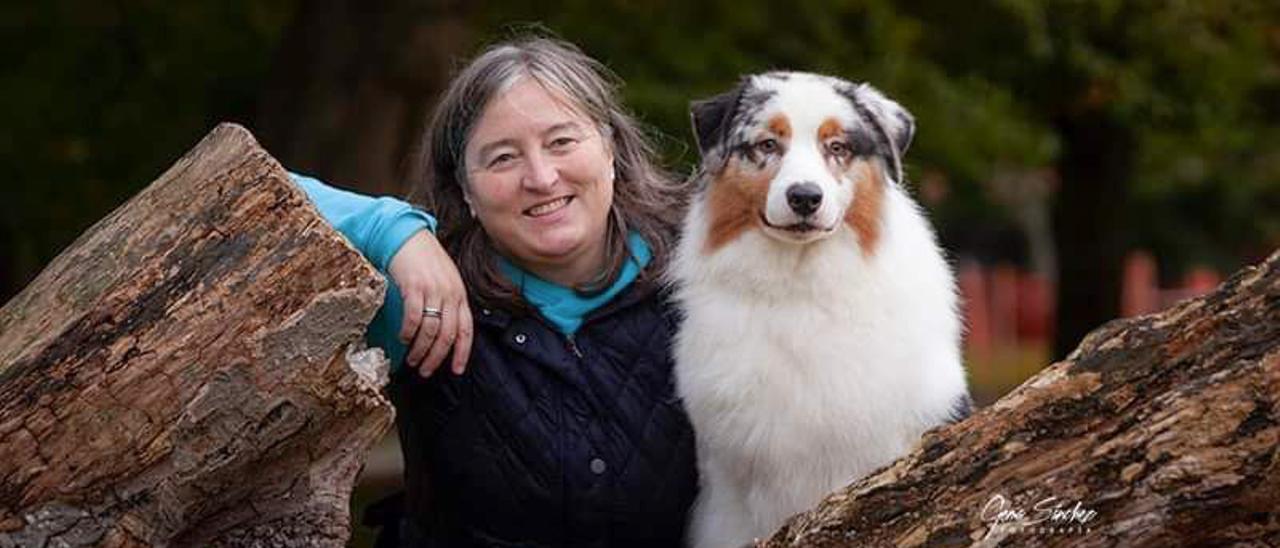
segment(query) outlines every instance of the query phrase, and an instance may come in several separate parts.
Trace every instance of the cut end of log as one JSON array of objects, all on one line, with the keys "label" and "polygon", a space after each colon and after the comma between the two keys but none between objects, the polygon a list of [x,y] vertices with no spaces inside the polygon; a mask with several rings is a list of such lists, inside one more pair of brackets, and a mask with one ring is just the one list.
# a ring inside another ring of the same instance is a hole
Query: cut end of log
[{"label": "cut end of log", "polygon": [[84,233],[0,312],[0,545],[87,544],[124,545],[344,545],[349,532],[348,498],[365,454],[392,424],[393,410],[379,389],[386,384],[387,361],[379,350],[363,350],[363,332],[381,303],[385,281],[338,233],[331,229],[281,167],[237,124],[221,124],[147,188]]}]

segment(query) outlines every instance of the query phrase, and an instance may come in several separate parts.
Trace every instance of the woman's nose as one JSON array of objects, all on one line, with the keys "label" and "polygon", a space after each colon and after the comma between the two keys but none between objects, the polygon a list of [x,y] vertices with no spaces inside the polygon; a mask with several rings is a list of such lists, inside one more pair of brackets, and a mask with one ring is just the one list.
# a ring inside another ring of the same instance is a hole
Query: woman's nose
[{"label": "woman's nose", "polygon": [[535,151],[527,156],[526,171],[524,175],[524,184],[527,188],[536,189],[544,189],[553,185],[559,179],[558,169],[553,159],[548,157],[543,151]]}]

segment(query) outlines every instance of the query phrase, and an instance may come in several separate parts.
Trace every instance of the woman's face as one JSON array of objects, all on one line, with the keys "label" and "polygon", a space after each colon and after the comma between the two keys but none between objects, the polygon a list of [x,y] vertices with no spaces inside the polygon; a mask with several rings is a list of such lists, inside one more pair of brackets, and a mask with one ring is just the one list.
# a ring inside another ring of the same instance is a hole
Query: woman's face
[{"label": "woman's face", "polygon": [[488,104],[471,133],[464,152],[468,178],[467,199],[482,226],[504,255],[529,270],[565,285],[591,280],[603,267],[606,223],[613,197],[613,156],[608,142],[588,117],[569,107],[566,101],[548,91],[531,78],[522,78]]}]

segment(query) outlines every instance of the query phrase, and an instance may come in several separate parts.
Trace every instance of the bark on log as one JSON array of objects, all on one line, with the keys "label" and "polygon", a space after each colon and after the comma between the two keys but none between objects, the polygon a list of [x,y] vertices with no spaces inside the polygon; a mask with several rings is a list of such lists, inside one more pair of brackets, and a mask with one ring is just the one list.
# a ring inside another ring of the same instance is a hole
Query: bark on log
[{"label": "bark on log", "polygon": [[1154,315],[1111,322],[1088,335],[1065,361],[1052,365],[991,406],[963,422],[927,433],[917,451],[826,499],[815,510],[793,517],[762,546],[917,546],[921,545],[1044,546],[1280,546],[1280,357],[1280,256],[1279,252],[1262,264],[1238,273],[1215,292]]},{"label": "bark on log", "polygon": [[378,350],[362,350],[362,333],[382,301],[382,277],[322,219],[281,168],[243,128],[224,123],[146,189],[85,233],[0,312],[0,546],[220,546],[342,546],[349,536],[349,494],[367,450],[390,426],[394,412],[378,391],[386,379],[386,361]]}]

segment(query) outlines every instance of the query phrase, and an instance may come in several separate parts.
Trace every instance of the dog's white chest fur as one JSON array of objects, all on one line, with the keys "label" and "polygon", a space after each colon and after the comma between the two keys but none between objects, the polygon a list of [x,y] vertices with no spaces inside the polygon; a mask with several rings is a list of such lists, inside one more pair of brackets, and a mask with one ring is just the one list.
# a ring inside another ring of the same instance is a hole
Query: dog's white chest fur
[{"label": "dog's white chest fur", "polygon": [[685,315],[675,347],[677,388],[694,426],[697,439],[701,489],[691,524],[691,539],[697,547],[737,546],[772,533],[788,516],[816,505],[824,496],[909,452],[924,431],[949,419],[956,401],[968,394],[959,353],[960,330],[953,279],[929,227],[914,203],[895,185],[889,185],[883,197],[879,238],[874,253],[863,253],[855,230],[843,224],[823,240],[799,245],[773,239],[759,230],[748,230],[710,254],[705,250],[714,224],[707,200],[694,200],[673,266],[678,299]]},{"label": "dog's white chest fur", "polygon": [[680,300],[686,315],[675,350],[679,391],[696,430],[702,490],[696,507],[693,532],[697,546],[736,546],[772,532],[788,516],[812,507],[824,496],[908,452],[925,430],[946,421],[955,401],[966,392],[957,346],[959,331],[950,274],[918,213],[895,191],[889,218],[908,217],[887,227],[879,254],[865,261],[847,229],[812,249],[790,249],[757,233],[748,233],[713,257],[697,257],[697,227],[688,232],[679,255]]}]

